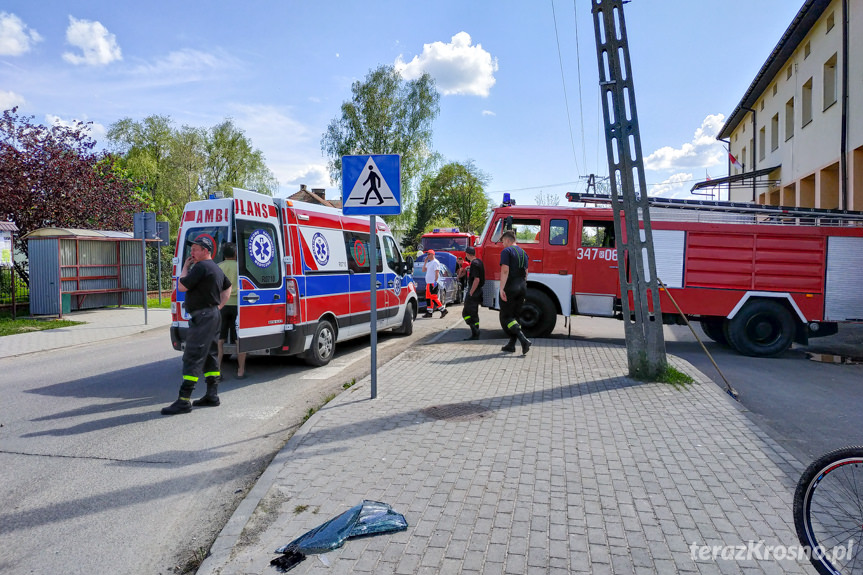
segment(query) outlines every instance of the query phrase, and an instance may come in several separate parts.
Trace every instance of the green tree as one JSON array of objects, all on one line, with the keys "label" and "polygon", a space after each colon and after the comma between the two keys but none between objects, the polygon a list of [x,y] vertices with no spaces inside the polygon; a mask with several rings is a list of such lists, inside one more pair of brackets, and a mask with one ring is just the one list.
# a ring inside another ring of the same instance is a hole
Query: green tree
[{"label": "green tree", "polygon": [[[341,158],[345,155],[384,154],[400,154],[402,177],[402,205],[409,208],[413,205],[415,197],[413,190],[418,186],[421,175],[435,157],[432,151],[432,123],[439,113],[439,95],[432,77],[427,73],[413,81],[405,81],[392,65],[384,65],[372,70],[363,80],[352,83],[352,100],[343,102],[340,116],[331,121],[322,137],[321,143],[322,151],[328,158],[328,167],[332,184],[341,182]],[[396,223],[408,221],[411,209],[407,209],[400,217],[393,218]]]},{"label": "green tree", "polygon": [[206,198],[209,192],[219,190],[231,196],[231,187],[241,187],[272,195],[279,183],[266,165],[262,152],[254,148],[250,140],[229,118],[209,129],[198,128],[185,125],[176,130],[168,116],[152,115],[139,122],[125,117],[110,126],[107,137],[122,155],[124,170],[144,183],[144,189],[159,216],[172,224],[175,230],[185,204],[192,201]]},{"label": "green tree", "polygon": [[203,194],[215,190],[221,190],[230,195],[231,187],[238,187],[255,190],[260,193],[272,195],[278,186],[278,181],[266,166],[263,154],[260,150],[254,149],[251,142],[245,135],[243,131],[235,126],[229,118],[210,129],[205,142],[206,164],[202,179],[199,183]]},{"label": "green tree", "polygon": [[[49,127],[33,123],[33,116],[18,116],[16,107],[3,112],[0,122],[0,220],[15,221],[19,231],[15,239],[15,248],[27,256],[29,246],[22,236],[41,227],[64,227],[132,231],[133,214],[145,207],[139,194],[140,187],[116,161],[116,157],[104,151],[97,152],[87,124],[77,122],[71,126],[56,125]],[[16,271],[26,279],[26,270],[16,263]]]},{"label": "green tree", "polygon": [[463,163],[453,161],[443,166],[432,184],[432,188],[443,206],[444,215],[463,231],[478,231],[482,228],[493,206],[492,202],[485,192],[485,188],[491,178],[476,166],[473,159]]}]

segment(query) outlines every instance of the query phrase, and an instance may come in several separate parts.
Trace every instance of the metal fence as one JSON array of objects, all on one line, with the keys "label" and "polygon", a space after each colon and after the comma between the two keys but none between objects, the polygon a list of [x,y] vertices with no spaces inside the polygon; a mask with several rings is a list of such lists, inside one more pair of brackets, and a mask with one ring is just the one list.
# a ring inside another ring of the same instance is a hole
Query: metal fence
[{"label": "metal fence", "polygon": [[18,273],[13,273],[13,268],[7,267],[0,267],[0,311],[12,311],[13,307],[13,302],[16,309],[20,311],[26,309],[29,305],[29,289],[25,282]]}]

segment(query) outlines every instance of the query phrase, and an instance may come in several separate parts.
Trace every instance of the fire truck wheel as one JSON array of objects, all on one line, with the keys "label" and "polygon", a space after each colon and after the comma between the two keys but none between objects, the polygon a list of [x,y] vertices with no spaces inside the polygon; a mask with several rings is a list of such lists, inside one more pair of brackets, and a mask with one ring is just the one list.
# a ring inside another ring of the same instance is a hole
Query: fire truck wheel
[{"label": "fire truck wheel", "polygon": [[544,293],[536,289],[529,288],[526,293],[525,301],[519,318],[519,322],[525,335],[530,338],[537,337],[546,337],[551,334],[555,326],[557,317],[555,307],[550,298]]},{"label": "fire truck wheel", "polygon": [[331,323],[327,320],[321,320],[317,326],[312,341],[311,347],[306,353],[305,361],[311,365],[318,366],[326,365],[332,359],[335,348],[335,332]]},{"label": "fire truck wheel", "polygon": [[789,310],[779,302],[766,299],[755,299],[749,301],[734,317],[726,322],[725,334],[730,345],[743,355],[764,357],[781,354],[791,346],[795,331],[794,319]]},{"label": "fire truck wheel", "polygon": [[727,345],[728,343],[724,330],[725,318],[720,318],[701,318],[700,323],[702,329],[707,337],[720,344]]}]

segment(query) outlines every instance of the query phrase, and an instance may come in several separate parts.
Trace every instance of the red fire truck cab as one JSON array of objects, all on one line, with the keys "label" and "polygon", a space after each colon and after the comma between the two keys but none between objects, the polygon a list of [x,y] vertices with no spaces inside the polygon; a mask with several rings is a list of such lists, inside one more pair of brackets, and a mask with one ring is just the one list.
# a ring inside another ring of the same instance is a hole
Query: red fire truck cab
[{"label": "red fire truck cab", "polygon": [[[863,322],[863,226],[863,221],[838,218],[828,220],[805,219],[813,225],[800,225],[801,219],[753,214],[650,208],[657,275],[669,290],[660,294],[662,322],[669,324],[684,323],[667,294],[671,294],[689,320],[699,321],[709,338],[729,345],[744,355],[771,356],[785,352],[794,341],[805,343],[811,337],[836,334],[839,322]],[[484,305],[498,310],[501,235],[507,228],[516,231],[518,243],[529,256],[528,292],[520,323],[530,337],[545,337],[554,329],[558,315],[581,315],[622,318],[619,262],[612,209],[505,205],[494,209],[479,239],[478,253],[485,265]]]}]

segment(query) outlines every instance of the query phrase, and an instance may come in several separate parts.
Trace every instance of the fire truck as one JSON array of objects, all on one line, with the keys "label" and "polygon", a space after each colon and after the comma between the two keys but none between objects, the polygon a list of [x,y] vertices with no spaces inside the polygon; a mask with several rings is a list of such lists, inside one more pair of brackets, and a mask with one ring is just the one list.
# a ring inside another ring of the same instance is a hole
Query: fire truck
[{"label": "fire truck", "polygon": [[178,232],[177,249],[173,260],[172,323],[170,331],[173,348],[183,350],[189,317],[184,307],[185,293],[177,291],[178,274],[189,249],[188,243],[202,236],[208,237],[216,248],[213,258],[217,263],[223,260],[222,247],[229,242],[236,244],[239,279],[237,341],[224,346],[226,352],[257,352],[276,355],[301,355],[311,365],[325,365],[333,356],[337,342],[370,334],[372,262],[376,260],[376,288],[377,330],[392,329],[398,333],[411,334],[419,303],[412,277],[413,259],[402,255],[387,225],[379,220],[376,225],[377,258],[369,252],[370,223],[368,218],[343,216],[341,210],[267,196],[234,187],[233,198],[219,198],[188,203],[185,207]]},{"label": "fire truck", "polygon": [[[661,320],[666,324],[685,323],[669,296],[673,297],[688,320],[699,322],[707,336],[749,356],[777,356],[796,342],[806,344],[809,338],[836,334],[839,322],[863,322],[863,212],[793,208],[688,200],[652,199],[650,214],[658,279],[667,287],[660,294]],[[555,327],[558,314],[623,318],[618,266],[629,264],[618,260],[612,209],[601,207],[514,206],[506,202],[492,212],[479,239],[477,251],[485,266],[484,306],[499,310],[501,234],[510,228],[530,258],[526,302],[519,320],[528,337],[546,337]],[[570,193],[570,201],[600,201],[596,196]]]}]

